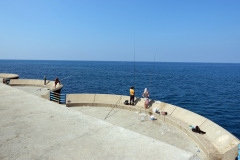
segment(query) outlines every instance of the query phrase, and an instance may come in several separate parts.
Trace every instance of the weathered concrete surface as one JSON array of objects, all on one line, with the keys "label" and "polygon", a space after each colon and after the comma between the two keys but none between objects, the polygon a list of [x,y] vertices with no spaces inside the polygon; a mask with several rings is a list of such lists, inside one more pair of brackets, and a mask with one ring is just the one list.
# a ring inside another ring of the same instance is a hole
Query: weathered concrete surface
[{"label": "weathered concrete surface", "polygon": [[19,78],[19,75],[15,74],[5,73],[0,73],[0,78],[13,79],[15,79]]},{"label": "weathered concrete surface", "polygon": [[[24,91],[38,96],[41,97],[44,95],[46,95],[49,93],[49,89],[47,88],[40,87],[28,86],[15,86],[13,87]],[[48,95],[49,96],[45,98],[48,98],[48,100],[50,95]]]},{"label": "weathered concrete surface", "polygon": [[217,125],[213,122],[207,119],[201,126],[201,130],[202,129],[207,131],[206,137],[211,140],[211,143],[213,143],[219,151],[219,157],[223,156],[224,158],[222,159],[232,159],[236,157],[236,153],[238,149],[239,141],[239,140],[227,131],[221,127]]},{"label": "weathered concrete surface", "polygon": [[[208,157],[209,159],[213,159],[213,160],[217,159],[228,160],[235,159],[238,145],[239,144],[239,140],[229,132],[221,127],[215,123],[197,114],[182,108],[178,107],[176,107],[176,108],[171,115],[171,117],[166,117],[166,121],[169,121],[171,118],[171,123],[188,134],[191,138],[195,140],[201,147]],[[206,131],[206,135],[200,135],[196,133],[189,132],[185,127],[189,125],[197,125],[199,126],[201,130]]]},{"label": "weathered concrete surface", "polygon": [[9,85],[12,86],[27,86],[42,87],[39,89],[43,88],[47,88],[51,91],[57,91],[62,89],[63,87],[63,85],[58,83],[55,88],[55,83],[54,81],[46,80],[46,85],[44,85],[44,80],[30,79],[11,79]]},{"label": "weathered concrete surface", "polygon": [[0,159],[57,159],[141,159],[162,159],[170,160],[168,159],[182,160],[191,159],[193,155],[176,147],[164,143],[152,138],[128,130],[84,114],[77,111],[74,111],[61,105],[46,100],[9,86],[0,84],[0,138]]},{"label": "weathered concrete surface", "polygon": [[[111,106],[110,103],[117,104],[115,107],[132,110],[133,111],[138,111],[147,113],[152,111],[152,108],[158,108],[162,111],[167,111],[169,115],[165,116],[158,116],[157,118],[161,119],[167,123],[172,125],[178,128],[182,131],[186,133],[189,137],[197,143],[207,156],[211,160],[219,160],[217,159],[226,160],[230,160],[236,158],[237,147],[239,143],[238,139],[230,133],[221,127],[205,118],[197,114],[182,108],[168,104],[162,102],[160,103],[150,100],[150,109],[144,109],[144,99],[135,97],[136,106],[126,105],[123,104],[125,100],[129,100],[129,96],[121,96],[120,103],[118,103],[117,99],[112,99],[112,95],[107,96],[101,95],[99,99],[102,98],[101,102],[101,106],[104,106],[104,101],[108,101],[107,102],[106,106]],[[193,132],[189,129],[189,125],[198,125],[203,131],[207,132],[204,136]],[[99,103],[95,103],[94,106],[98,106]]]},{"label": "weathered concrete surface", "polygon": [[96,117],[99,119],[104,120],[113,124],[133,131],[161,141],[168,144],[173,145],[184,150],[189,151],[195,155],[195,156],[194,160],[206,160],[206,157],[204,153],[188,136],[183,132],[177,128],[173,126],[169,125],[163,121],[158,119],[158,120],[151,121],[150,118],[149,114],[145,114],[144,112],[132,111],[124,109],[116,108],[112,109],[108,107],[96,107],[92,106],[90,107],[83,106],[81,107],[71,107],[71,109],[74,109],[79,111],[85,114]]},{"label": "weathered concrete surface", "polygon": [[73,106],[81,106],[85,105],[88,106],[92,106],[93,103],[95,98],[95,94],[67,94],[66,97],[66,106],[70,107]]},{"label": "weathered concrete surface", "polygon": [[176,108],[171,115],[171,116],[176,118],[186,123],[186,124],[194,126],[194,125],[201,126],[206,119],[206,118],[195,113],[185,109],[178,107],[176,107]]},{"label": "weathered concrete surface", "polygon": [[[208,158],[210,160],[215,160],[222,159],[218,157],[219,152],[215,145],[213,144],[212,144],[211,140],[207,138],[206,134],[204,135],[203,135],[193,132],[192,131],[188,126],[189,124],[182,121],[174,117],[170,116],[165,116],[165,118],[164,120],[166,123],[171,125],[174,126],[188,135],[203,151]],[[207,130],[202,130],[205,131],[207,132]],[[200,128],[202,129],[201,126]],[[212,155],[214,156],[209,156]]]},{"label": "weathered concrete surface", "polygon": [[95,106],[108,106],[113,107],[115,105],[120,103],[121,97],[120,95],[116,95],[104,94],[96,94],[95,97],[93,104]]},{"label": "weathered concrete surface", "polygon": [[122,95],[122,97],[120,101],[119,106],[123,108],[129,108],[131,110],[145,110],[144,105],[144,100],[143,98],[135,97],[134,100],[135,105],[134,106],[130,105],[124,105],[124,103],[127,99],[130,104],[130,96],[126,96]]},{"label": "weathered concrete surface", "polygon": [[156,108],[160,110],[161,111],[167,112],[169,116],[170,115],[171,115],[176,108],[176,106],[162,102],[156,102],[152,104],[152,108]]}]

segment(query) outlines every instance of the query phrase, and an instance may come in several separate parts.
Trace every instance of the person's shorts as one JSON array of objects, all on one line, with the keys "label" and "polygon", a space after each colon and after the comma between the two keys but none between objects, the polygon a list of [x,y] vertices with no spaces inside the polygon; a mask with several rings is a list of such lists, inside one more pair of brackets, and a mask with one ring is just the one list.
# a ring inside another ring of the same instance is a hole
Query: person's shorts
[{"label": "person's shorts", "polygon": [[149,99],[148,98],[144,98],[144,101],[148,104],[149,103]]}]

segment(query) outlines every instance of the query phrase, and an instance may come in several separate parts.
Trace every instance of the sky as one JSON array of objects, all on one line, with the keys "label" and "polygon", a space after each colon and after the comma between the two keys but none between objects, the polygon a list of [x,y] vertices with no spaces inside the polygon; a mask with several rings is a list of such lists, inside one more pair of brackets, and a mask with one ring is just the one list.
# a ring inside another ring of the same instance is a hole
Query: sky
[{"label": "sky", "polygon": [[232,63],[240,63],[240,0],[234,0],[156,0],[55,0],[0,0],[0,59],[48,60],[76,60],[111,61],[151,61],[166,62],[199,62]]}]

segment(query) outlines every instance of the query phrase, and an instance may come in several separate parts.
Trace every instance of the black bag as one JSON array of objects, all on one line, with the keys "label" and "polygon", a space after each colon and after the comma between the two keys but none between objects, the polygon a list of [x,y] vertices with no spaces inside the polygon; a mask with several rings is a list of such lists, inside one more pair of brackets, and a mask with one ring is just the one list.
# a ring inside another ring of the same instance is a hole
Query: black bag
[{"label": "black bag", "polygon": [[196,127],[192,129],[192,131],[200,134],[206,134],[206,132],[202,131],[197,125]]},{"label": "black bag", "polygon": [[129,105],[128,100],[125,100],[124,104],[127,105]]}]

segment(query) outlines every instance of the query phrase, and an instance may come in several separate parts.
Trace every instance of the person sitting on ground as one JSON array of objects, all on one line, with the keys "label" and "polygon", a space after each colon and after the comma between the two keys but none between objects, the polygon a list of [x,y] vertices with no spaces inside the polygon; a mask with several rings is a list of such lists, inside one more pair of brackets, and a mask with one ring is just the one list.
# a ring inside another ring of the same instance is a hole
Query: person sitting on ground
[{"label": "person sitting on ground", "polygon": [[153,113],[156,113],[160,115],[167,115],[167,112],[163,111],[161,111],[157,108],[152,108]]},{"label": "person sitting on ground", "polygon": [[148,93],[147,89],[146,87],[143,93],[144,101],[145,101],[144,105],[145,109],[147,109],[149,101],[148,96],[149,98],[149,91]]},{"label": "person sitting on ground", "polygon": [[55,89],[58,82],[60,85],[60,79],[59,81],[58,76],[55,80]]},{"label": "person sitting on ground", "polygon": [[135,93],[133,85],[130,90],[130,105],[134,105],[134,97]]}]

